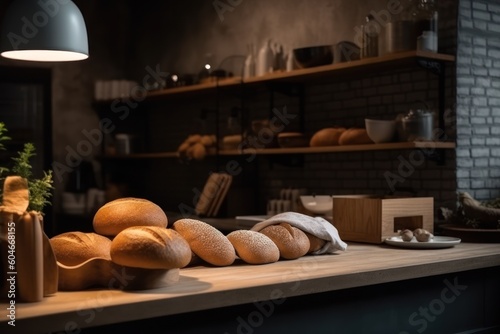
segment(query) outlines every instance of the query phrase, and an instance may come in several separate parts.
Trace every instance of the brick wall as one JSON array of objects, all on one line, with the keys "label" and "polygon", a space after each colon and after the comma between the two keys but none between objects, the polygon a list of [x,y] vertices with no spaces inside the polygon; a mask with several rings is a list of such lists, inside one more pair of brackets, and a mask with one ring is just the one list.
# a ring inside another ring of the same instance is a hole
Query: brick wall
[{"label": "brick wall", "polygon": [[470,0],[461,0],[459,7],[458,25],[457,72],[457,151],[457,190],[466,191],[476,198],[483,200],[500,197],[500,2],[493,0],[486,1]]}]

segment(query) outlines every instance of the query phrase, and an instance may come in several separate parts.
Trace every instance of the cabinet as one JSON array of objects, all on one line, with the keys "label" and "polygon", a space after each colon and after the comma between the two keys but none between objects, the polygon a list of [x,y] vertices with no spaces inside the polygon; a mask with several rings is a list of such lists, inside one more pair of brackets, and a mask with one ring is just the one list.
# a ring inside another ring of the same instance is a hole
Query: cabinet
[{"label": "cabinet", "polygon": [[[212,94],[217,94],[221,90],[236,94],[243,89],[251,89],[258,86],[266,86],[271,88],[282,85],[297,84],[330,80],[342,80],[343,78],[374,74],[383,71],[419,66],[423,67],[436,74],[439,79],[438,87],[439,105],[438,127],[444,130],[445,88],[445,68],[447,63],[453,63],[455,59],[453,55],[440,54],[421,51],[407,51],[374,58],[363,59],[355,61],[303,69],[299,69],[287,72],[277,72],[258,77],[244,79],[237,77],[201,84],[172,88],[149,92],[143,103],[160,103],[179,98],[190,98]],[[392,143],[323,147],[277,148],[272,148],[233,150],[219,150],[212,154],[225,156],[251,154],[266,155],[291,154],[309,154],[357,151],[396,150],[415,149],[429,147],[429,143],[421,142],[390,142]],[[124,159],[176,158],[177,152],[149,152],[136,154],[105,156],[105,158]],[[448,141],[434,141],[431,147],[435,149],[455,149],[455,143]],[[303,102],[301,102],[301,112],[304,112]]]}]

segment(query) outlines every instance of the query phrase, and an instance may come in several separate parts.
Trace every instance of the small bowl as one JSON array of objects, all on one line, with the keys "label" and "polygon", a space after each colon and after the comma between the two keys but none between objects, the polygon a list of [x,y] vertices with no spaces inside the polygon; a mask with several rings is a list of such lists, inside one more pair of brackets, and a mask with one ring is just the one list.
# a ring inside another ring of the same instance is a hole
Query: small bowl
[{"label": "small bowl", "polygon": [[394,138],[396,131],[396,120],[383,120],[365,119],[365,125],[368,135],[372,141],[376,143],[380,143],[391,142]]},{"label": "small bowl", "polygon": [[301,202],[305,209],[314,213],[319,214],[323,214],[332,213],[333,205],[333,200],[332,196],[326,195],[300,195]]},{"label": "small bowl", "polygon": [[309,141],[303,133],[297,132],[284,132],[278,134],[278,143],[280,147],[285,148],[301,147],[305,147],[309,145]]},{"label": "small bowl", "polygon": [[307,68],[326,65],[332,64],[334,59],[333,54],[333,45],[319,45],[321,46],[316,46],[299,48],[293,49],[293,53],[294,57],[296,63],[299,68]]}]

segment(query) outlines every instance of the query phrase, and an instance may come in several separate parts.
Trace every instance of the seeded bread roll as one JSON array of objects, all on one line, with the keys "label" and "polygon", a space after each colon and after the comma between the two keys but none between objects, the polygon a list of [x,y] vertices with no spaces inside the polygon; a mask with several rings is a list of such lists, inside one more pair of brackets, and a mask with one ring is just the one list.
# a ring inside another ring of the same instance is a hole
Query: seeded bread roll
[{"label": "seeded bread roll", "polygon": [[68,232],[57,235],[50,239],[50,243],[53,249],[57,261],[67,266],[73,266],[78,265],[92,258],[98,257],[110,260],[110,252],[111,240],[105,237],[95,233],[85,233],[77,231],[75,232]]},{"label": "seeded bread roll", "polygon": [[227,237],[234,247],[239,258],[245,262],[251,264],[263,264],[272,263],[278,261],[280,256],[280,251],[273,241],[265,235],[257,231],[245,230],[237,230],[228,234]]},{"label": "seeded bread roll", "polygon": [[277,246],[280,251],[280,256],[285,259],[295,259],[305,255],[309,251],[310,245],[309,239],[303,231],[287,223],[281,223],[279,224],[266,226],[266,227],[259,231],[269,237]]},{"label": "seeded bread roll", "polygon": [[156,204],[146,199],[129,197],[127,198],[122,198],[111,201],[103,205],[96,213],[93,220],[93,226],[96,233],[107,236],[115,236],[123,230],[133,226],[154,226],[166,228],[168,224],[168,220],[164,211]]},{"label": "seeded bread roll", "polygon": [[111,260],[115,263],[123,266],[140,268],[155,269],[172,269],[185,267],[191,260],[191,250],[186,240],[174,230],[155,226],[135,226],[126,229],[119,233],[112,241],[110,250]]},{"label": "seeded bread roll", "polygon": [[185,218],[177,220],[171,227],[186,239],[193,252],[204,261],[216,266],[227,266],[232,264],[236,257],[235,250],[232,244],[224,234],[209,224],[199,220]]}]

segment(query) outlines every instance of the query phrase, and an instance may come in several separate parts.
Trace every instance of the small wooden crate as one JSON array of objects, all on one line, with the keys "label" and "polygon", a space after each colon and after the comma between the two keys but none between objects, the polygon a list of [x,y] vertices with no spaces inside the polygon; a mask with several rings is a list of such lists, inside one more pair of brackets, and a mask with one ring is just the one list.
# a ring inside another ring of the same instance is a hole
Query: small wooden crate
[{"label": "small wooden crate", "polygon": [[347,196],[333,196],[333,217],[332,222],[337,229],[342,240],[360,242],[381,244],[388,237],[399,235],[398,230],[424,228],[433,234],[434,220],[434,199],[431,197],[401,198],[385,197],[366,195],[349,195]]}]

